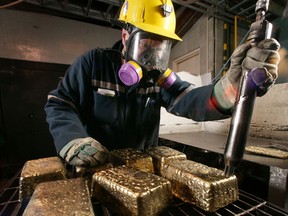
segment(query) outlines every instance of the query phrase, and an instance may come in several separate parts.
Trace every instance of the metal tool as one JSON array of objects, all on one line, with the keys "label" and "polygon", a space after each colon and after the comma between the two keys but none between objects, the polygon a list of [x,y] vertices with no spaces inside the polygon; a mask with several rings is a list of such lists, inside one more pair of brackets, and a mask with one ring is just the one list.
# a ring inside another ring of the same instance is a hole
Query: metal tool
[{"label": "metal tool", "polygon": [[[239,89],[235,104],[234,109],[231,120],[230,127],[226,144],[224,154],[225,169],[224,172],[227,177],[228,177],[234,174],[235,169],[240,163],[243,157],[244,152],[249,130],[249,128],[253,111],[255,99],[257,94],[257,87],[254,83],[252,79],[249,75],[250,71],[242,71],[242,75],[241,80],[239,85]],[[249,34],[247,38],[247,42],[250,42],[252,46],[256,46],[258,42],[266,38],[270,38],[272,33],[272,24],[265,20],[265,15],[268,10],[269,0],[257,0],[255,11],[256,15],[256,21],[253,23],[251,25]],[[252,70],[265,70],[262,68],[256,68]]]}]

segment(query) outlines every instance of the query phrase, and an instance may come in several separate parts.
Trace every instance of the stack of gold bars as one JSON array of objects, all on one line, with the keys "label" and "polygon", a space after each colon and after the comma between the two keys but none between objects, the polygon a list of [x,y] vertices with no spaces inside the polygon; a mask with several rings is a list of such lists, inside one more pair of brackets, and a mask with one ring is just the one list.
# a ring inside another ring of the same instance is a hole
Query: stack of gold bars
[{"label": "stack of gold bars", "polygon": [[67,178],[67,172],[60,158],[56,157],[44,158],[35,160],[27,161],[23,168],[20,179],[20,200],[27,200],[29,202],[24,212],[23,216],[46,215],[94,215],[91,199],[96,199],[114,215],[150,216],[154,215],[158,215],[168,207],[173,205],[173,197],[197,206],[208,212],[213,212],[237,200],[239,195],[238,190],[238,185],[236,176],[226,177],[222,171],[187,159],[185,154],[174,149],[164,146],[160,146],[147,149],[144,152],[132,149],[122,149],[111,151],[111,163],[100,167],[90,168],[76,167],[76,173],[73,178]]}]

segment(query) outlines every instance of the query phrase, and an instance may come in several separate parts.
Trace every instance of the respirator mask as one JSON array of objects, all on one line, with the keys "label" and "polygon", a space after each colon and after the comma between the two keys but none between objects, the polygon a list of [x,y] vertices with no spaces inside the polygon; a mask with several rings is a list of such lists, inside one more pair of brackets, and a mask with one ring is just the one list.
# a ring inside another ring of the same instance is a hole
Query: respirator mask
[{"label": "respirator mask", "polygon": [[126,52],[124,56],[126,61],[121,67],[118,73],[120,79],[126,86],[130,86],[141,82],[145,84],[149,83],[152,84],[156,83],[160,86],[165,88],[169,88],[173,84],[176,79],[176,74],[169,69],[167,69],[170,53],[172,43],[170,39],[166,38],[153,34],[141,31],[139,28],[134,31],[132,31],[126,44],[127,48]]}]

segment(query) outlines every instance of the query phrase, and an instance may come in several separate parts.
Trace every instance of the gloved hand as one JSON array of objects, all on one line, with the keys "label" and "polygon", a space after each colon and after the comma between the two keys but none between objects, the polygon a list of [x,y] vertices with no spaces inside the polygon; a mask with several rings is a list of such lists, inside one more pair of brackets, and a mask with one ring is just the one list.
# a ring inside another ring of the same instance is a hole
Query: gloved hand
[{"label": "gloved hand", "polygon": [[275,81],[278,76],[278,66],[280,59],[278,51],[280,47],[280,45],[277,40],[273,39],[267,39],[260,42],[257,47],[253,47],[249,49],[244,60],[242,64],[242,68],[249,71],[255,68],[263,68],[263,70],[252,71],[251,75],[253,82],[258,86],[257,92],[257,96],[263,96],[269,89],[273,85]]},{"label": "gloved hand", "polygon": [[220,79],[215,85],[213,95],[220,109],[227,110],[231,109],[234,105],[237,93],[239,82],[242,75],[242,70],[250,70],[254,68],[265,68],[262,70],[257,70],[260,72],[255,72],[252,74],[252,78],[256,85],[259,87],[257,91],[257,95],[261,96],[265,94],[274,82],[277,77],[277,72],[278,64],[280,59],[278,51],[280,47],[279,43],[274,39],[266,39],[259,42],[258,46],[250,48],[252,46],[248,43],[243,44],[236,48],[232,55],[230,67],[225,76]]},{"label": "gloved hand", "polygon": [[100,165],[109,162],[109,154],[108,150],[97,141],[90,137],[86,137],[88,138],[83,138],[75,139],[71,141],[65,146],[64,146],[60,152],[60,156],[66,160],[69,164],[79,166],[86,166],[90,167]]}]

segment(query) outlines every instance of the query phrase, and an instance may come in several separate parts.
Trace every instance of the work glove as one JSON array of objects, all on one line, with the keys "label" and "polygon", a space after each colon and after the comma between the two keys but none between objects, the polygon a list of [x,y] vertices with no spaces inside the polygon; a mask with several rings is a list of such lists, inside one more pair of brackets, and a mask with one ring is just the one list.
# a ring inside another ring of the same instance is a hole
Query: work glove
[{"label": "work glove", "polygon": [[246,57],[242,63],[242,68],[247,71],[251,70],[255,68],[262,68],[262,70],[256,70],[251,71],[251,76],[253,81],[256,85],[258,87],[257,92],[257,96],[262,96],[266,94],[266,93],[274,83],[278,76],[278,65],[280,60],[280,56],[278,52],[280,45],[277,40],[273,39],[268,39],[260,41],[257,47],[253,47],[247,51]]},{"label": "work glove", "polygon": [[75,139],[71,141],[65,146],[62,149],[59,154],[62,158],[66,160],[69,164],[77,166],[83,166],[90,167],[99,165],[104,164],[109,162],[109,154],[108,150],[97,141],[90,137],[86,137],[88,138],[81,138]]},{"label": "work glove", "polygon": [[239,82],[242,75],[242,71],[249,71],[255,68],[261,68],[261,70],[252,70],[251,76],[253,81],[257,87],[257,96],[261,96],[265,94],[268,90],[274,83],[277,76],[278,65],[280,58],[278,51],[281,45],[274,39],[266,39],[260,42],[257,46],[253,47],[248,43],[243,44],[236,48],[232,55],[230,67],[225,76],[220,79],[215,85],[213,95],[218,107],[222,110],[230,110],[233,106],[235,102],[239,86]]}]

